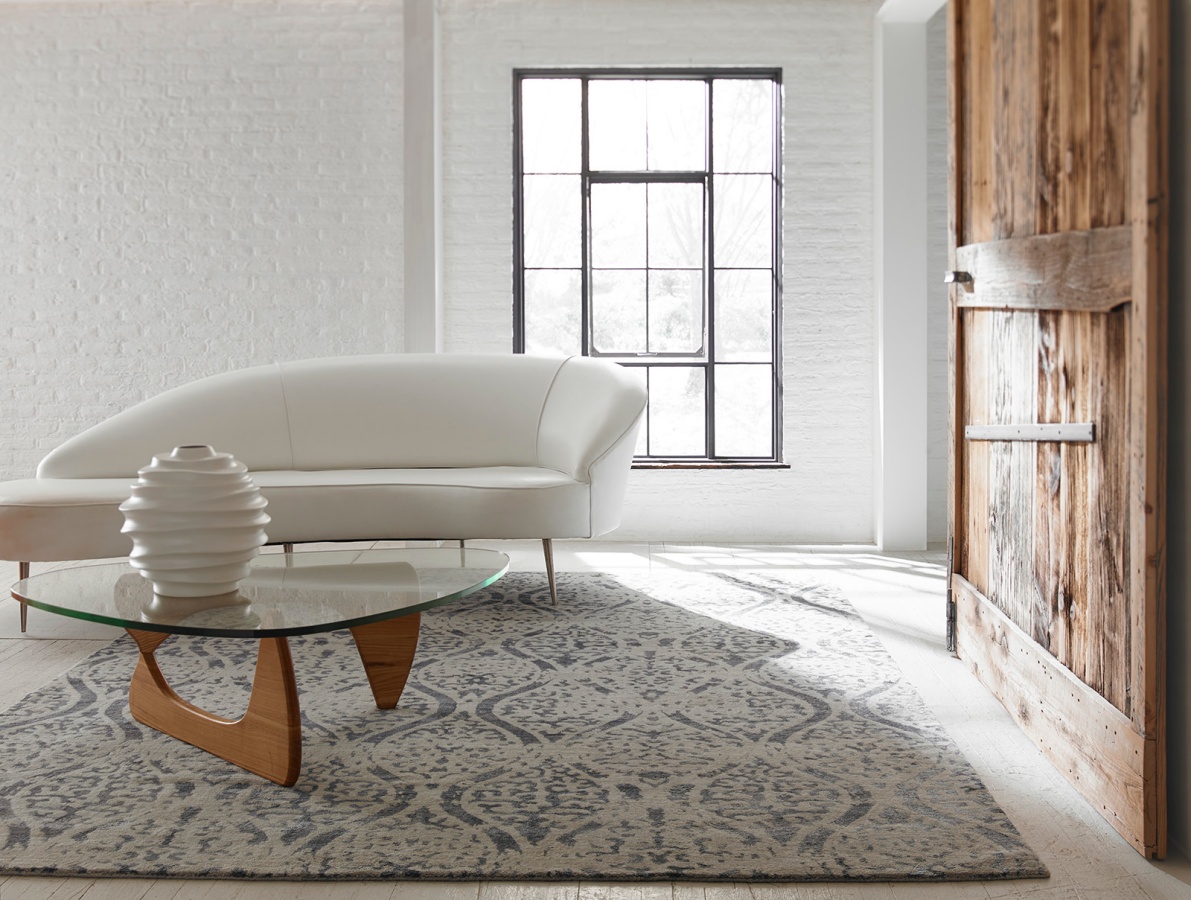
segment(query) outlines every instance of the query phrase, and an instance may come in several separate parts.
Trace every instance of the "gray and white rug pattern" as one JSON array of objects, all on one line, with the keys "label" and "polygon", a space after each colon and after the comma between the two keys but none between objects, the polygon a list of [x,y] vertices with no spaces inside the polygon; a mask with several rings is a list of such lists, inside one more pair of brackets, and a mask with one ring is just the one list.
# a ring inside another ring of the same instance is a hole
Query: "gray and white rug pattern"
[{"label": "gray and white rug pattern", "polygon": [[[511,574],[483,593],[425,614],[415,669],[397,710],[377,711],[347,633],[291,640],[303,710],[303,770],[294,788],[279,787],[132,721],[127,708],[127,684],[137,655],[129,639],[119,640],[0,716],[0,750],[7,762],[0,783],[0,872],[175,877],[269,877],[299,879],[946,880],[1042,877],[1048,874],[866,625],[838,592],[813,584],[789,584],[757,574],[560,575],[560,605],[552,607],[541,575]],[[157,655],[182,696],[224,715],[237,715],[246,699],[254,648],[249,641],[174,638]]]}]

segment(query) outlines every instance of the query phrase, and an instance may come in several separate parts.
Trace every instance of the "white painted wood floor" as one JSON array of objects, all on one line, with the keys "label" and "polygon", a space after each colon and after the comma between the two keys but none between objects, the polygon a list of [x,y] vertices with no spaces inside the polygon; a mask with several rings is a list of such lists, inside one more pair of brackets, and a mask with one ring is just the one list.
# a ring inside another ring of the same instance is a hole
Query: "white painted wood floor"
[{"label": "white painted wood floor", "polygon": [[[816,577],[842,588],[966,755],[1025,838],[1053,872],[1049,880],[914,885],[622,883],[314,883],[0,877],[0,900],[296,900],[755,900],[909,900],[915,898],[1077,900],[1191,900],[1191,864],[1174,856],[1163,864],[1143,860],[1087,806],[1024,737],[995,700],[944,649],[943,555],[937,551],[918,554],[881,554],[865,548],[804,548],[768,545],[622,544],[607,542],[555,542],[556,565],[560,571],[608,571],[670,567],[688,570],[754,570]],[[16,603],[0,605],[0,711],[83,659],[114,633],[102,627],[31,610],[29,635],[19,635]],[[474,542],[468,546],[491,546],[510,553],[515,571],[544,569],[539,542]]]}]

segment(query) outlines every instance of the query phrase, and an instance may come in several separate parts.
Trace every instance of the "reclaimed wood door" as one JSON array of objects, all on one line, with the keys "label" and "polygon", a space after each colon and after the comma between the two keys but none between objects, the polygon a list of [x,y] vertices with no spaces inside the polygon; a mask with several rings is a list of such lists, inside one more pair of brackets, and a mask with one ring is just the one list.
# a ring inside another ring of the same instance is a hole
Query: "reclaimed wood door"
[{"label": "reclaimed wood door", "polygon": [[951,294],[950,533],[953,546],[948,607],[954,647],[1068,779],[1140,852],[1162,858],[1166,849],[1164,729],[1164,551],[1167,217],[1166,170],[1167,0],[949,0],[949,57]]}]

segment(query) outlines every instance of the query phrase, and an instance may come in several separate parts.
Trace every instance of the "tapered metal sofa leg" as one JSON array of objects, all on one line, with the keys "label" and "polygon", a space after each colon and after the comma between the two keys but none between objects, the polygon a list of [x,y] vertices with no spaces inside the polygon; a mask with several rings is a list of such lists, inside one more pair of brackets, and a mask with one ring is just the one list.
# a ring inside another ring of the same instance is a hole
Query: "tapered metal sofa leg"
[{"label": "tapered metal sofa leg", "polygon": [[[20,629],[21,633],[25,633],[27,629],[27,622],[28,608],[26,602],[20,602]],[[30,571],[30,563],[26,561],[22,561],[18,563],[19,571],[19,580],[23,580],[29,577]]]},{"label": "tapered metal sofa leg", "polygon": [[544,553],[548,577],[552,605],[557,605],[557,594],[552,545],[552,539],[545,538],[543,542]]}]

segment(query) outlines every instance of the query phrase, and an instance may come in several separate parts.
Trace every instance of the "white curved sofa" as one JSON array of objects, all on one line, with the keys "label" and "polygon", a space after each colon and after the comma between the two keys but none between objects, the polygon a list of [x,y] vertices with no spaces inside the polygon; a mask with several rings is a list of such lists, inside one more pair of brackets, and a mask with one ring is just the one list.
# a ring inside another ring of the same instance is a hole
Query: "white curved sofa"
[{"label": "white curved sofa", "polygon": [[548,358],[519,355],[394,354],[314,359],[261,366],[208,377],[143,401],[67,441],[41,460],[35,478],[0,483],[0,558],[19,562],[25,578],[30,562],[108,558],[127,555],[132,548],[117,506],[128,497],[138,469],[179,444],[208,444],[243,461],[268,500],[271,543],[389,539],[543,539],[552,597],[556,597],[550,539],[594,537],[616,528],[645,400],[644,388],[620,366],[593,358]]}]

